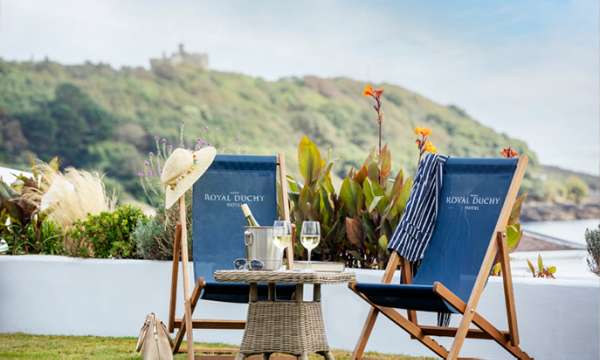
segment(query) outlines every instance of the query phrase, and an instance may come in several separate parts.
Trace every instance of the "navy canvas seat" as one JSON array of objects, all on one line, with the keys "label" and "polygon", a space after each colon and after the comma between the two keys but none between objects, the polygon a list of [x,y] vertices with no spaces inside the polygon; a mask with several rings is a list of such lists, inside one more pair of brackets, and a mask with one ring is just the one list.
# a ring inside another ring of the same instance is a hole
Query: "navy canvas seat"
[{"label": "navy canvas seat", "polygon": [[435,293],[432,285],[406,284],[359,283],[356,283],[356,289],[367,296],[373,303],[381,306],[422,311],[441,312],[455,312],[455,310]]},{"label": "navy canvas seat", "polygon": [[[215,270],[233,269],[233,262],[236,258],[245,257],[244,233],[245,220],[239,206],[243,203],[248,203],[257,221],[263,225],[272,225],[277,216],[277,156],[217,155],[213,163],[200,180],[193,187],[193,201],[192,248],[195,279],[203,278],[206,283],[199,298],[206,300],[236,303],[248,303],[249,285],[240,283],[218,283],[214,281],[213,274]],[[290,300],[294,289],[291,285],[277,285],[276,290],[277,298]],[[266,298],[267,286],[259,286],[259,298]]]},{"label": "navy canvas seat", "polygon": [[[382,314],[406,331],[441,358],[457,359],[465,338],[472,338],[494,340],[517,358],[530,359],[529,355],[520,348],[506,239],[503,235],[527,164],[527,158],[495,159],[454,158],[449,157],[443,168],[443,180],[438,202],[438,211],[430,241],[413,277],[411,264],[393,249],[387,265],[382,283],[350,283],[349,288],[370,304],[371,308],[353,353],[353,359],[361,359],[378,314]],[[501,262],[509,331],[500,331],[475,310],[495,259]],[[457,313],[463,316],[458,327],[436,326],[418,323],[416,311],[437,312],[442,314]],[[442,336],[455,337],[451,348],[447,349],[434,340],[431,336]],[[397,267],[401,266],[402,277],[400,284],[390,284]],[[394,309],[408,309],[406,317]],[[479,329],[471,328],[474,323]]]}]

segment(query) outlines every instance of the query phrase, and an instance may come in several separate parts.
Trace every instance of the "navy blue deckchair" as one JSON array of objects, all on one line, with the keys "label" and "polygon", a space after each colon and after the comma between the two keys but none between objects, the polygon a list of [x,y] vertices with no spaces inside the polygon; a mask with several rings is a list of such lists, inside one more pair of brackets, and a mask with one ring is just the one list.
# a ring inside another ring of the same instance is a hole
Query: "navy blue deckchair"
[{"label": "navy blue deckchair", "polygon": [[[279,175],[285,179],[283,157],[265,156],[217,155],[214,161],[204,175],[194,184],[192,210],[192,250],[194,267],[195,287],[190,299],[192,313],[199,299],[232,303],[249,303],[249,285],[242,283],[219,283],[214,281],[213,271],[233,268],[233,259],[245,257],[244,230],[246,223],[240,208],[241,203],[248,203],[257,221],[263,225],[271,225],[278,217],[277,169],[279,164]],[[174,318],[177,274],[177,265],[174,266],[173,285],[171,291],[171,304],[169,322],[170,331],[179,328],[173,352],[177,352],[185,331],[185,322]],[[196,320],[192,321],[193,328],[214,329],[245,329],[245,320]],[[275,293],[278,299],[290,300],[295,290],[295,285],[277,285]],[[258,298],[266,301],[268,294],[268,285],[258,285]],[[289,217],[286,188],[280,192],[284,197],[281,204],[285,217]],[[279,181],[286,187],[287,181]],[[174,253],[174,264],[178,256]]]},{"label": "navy blue deckchair", "polygon": [[[353,354],[353,359],[361,359],[378,314],[383,314],[442,358],[457,359],[465,337],[494,340],[516,357],[522,359],[531,358],[519,347],[519,342],[509,261],[505,235],[505,230],[527,163],[527,158],[511,159],[479,159],[450,157],[444,166],[443,179],[436,222],[431,239],[413,279],[410,263],[393,250],[381,284],[350,283],[349,287],[372,306]],[[497,255],[501,262],[509,331],[500,331],[475,311]],[[459,327],[433,326],[418,324],[416,311],[463,314]],[[450,351],[438,343],[430,336],[440,336],[455,337]],[[397,266],[401,266],[401,284],[390,284]],[[407,309],[407,317],[402,316],[396,309]],[[470,328],[471,323],[475,324],[479,329]]]}]

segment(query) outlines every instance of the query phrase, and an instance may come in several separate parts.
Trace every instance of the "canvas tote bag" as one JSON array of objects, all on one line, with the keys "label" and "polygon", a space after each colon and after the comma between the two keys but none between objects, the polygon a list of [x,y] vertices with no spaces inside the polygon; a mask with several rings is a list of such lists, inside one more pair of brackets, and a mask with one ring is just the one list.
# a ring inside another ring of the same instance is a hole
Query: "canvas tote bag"
[{"label": "canvas tote bag", "polygon": [[136,351],[141,351],[143,360],[172,360],[173,358],[172,349],[173,345],[168,333],[167,329],[163,322],[158,319],[154,313],[150,313],[146,318],[143,327],[142,325],[136,347]]}]

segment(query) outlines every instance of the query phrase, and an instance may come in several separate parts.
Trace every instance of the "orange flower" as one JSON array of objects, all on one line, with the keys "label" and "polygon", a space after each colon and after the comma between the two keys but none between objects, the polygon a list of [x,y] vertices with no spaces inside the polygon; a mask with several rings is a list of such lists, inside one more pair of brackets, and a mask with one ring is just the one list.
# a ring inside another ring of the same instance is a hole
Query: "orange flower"
[{"label": "orange flower", "polygon": [[378,98],[382,95],[384,90],[381,88],[379,89],[375,89],[374,92],[374,96]]},{"label": "orange flower", "polygon": [[432,153],[436,153],[437,152],[437,148],[435,147],[431,141],[427,140],[425,143],[423,150],[426,152]]},{"label": "orange flower", "polygon": [[364,87],[363,94],[365,96],[374,96],[374,90],[372,86],[371,85],[367,85]]},{"label": "orange flower", "polygon": [[519,155],[518,152],[513,149],[509,146],[506,148],[505,148],[501,151],[501,155],[506,158],[511,158],[515,157]]},{"label": "orange flower", "polygon": [[431,133],[431,129],[423,127],[416,127],[414,130],[416,135],[421,135],[419,136],[425,137],[429,136]]}]

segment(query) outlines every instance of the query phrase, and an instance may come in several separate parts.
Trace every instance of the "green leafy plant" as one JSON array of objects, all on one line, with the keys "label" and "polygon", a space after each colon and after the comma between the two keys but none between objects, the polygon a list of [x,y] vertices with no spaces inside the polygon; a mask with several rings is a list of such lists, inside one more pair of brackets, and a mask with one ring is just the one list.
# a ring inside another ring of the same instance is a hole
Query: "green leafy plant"
[{"label": "green leafy plant", "polygon": [[[36,165],[32,166],[33,176],[29,177],[20,175],[12,186],[0,180],[0,236],[6,240],[12,254],[34,254],[38,253],[59,254],[62,250],[62,232],[60,226],[46,218],[46,214],[40,210],[41,196],[47,184],[41,176]],[[54,160],[44,166],[53,167],[58,167],[58,161]]]},{"label": "green leafy plant", "polygon": [[555,274],[557,270],[556,266],[545,266],[542,258],[540,254],[538,254],[537,261],[537,269],[531,261],[527,258],[527,264],[530,271],[533,277],[542,278],[550,278],[555,279],[554,273]]},{"label": "green leafy plant", "polygon": [[403,171],[399,171],[395,177],[391,177],[391,153],[385,145],[377,156],[374,152],[369,155],[361,167],[357,170],[352,169],[343,181],[339,193],[340,205],[341,209],[340,214],[344,221],[345,236],[352,246],[348,253],[352,256],[354,266],[373,268],[381,267],[387,260],[387,245],[405,209],[412,185],[412,179],[405,176]]},{"label": "green leafy plant", "polygon": [[597,229],[586,229],[585,234],[588,256],[587,262],[590,270],[596,274],[596,275],[600,276],[600,224]]},{"label": "green leafy plant", "polygon": [[145,216],[140,209],[127,205],[123,206],[119,206],[114,212],[105,212],[95,215],[90,215],[86,219],[76,222],[68,232],[67,236],[69,240],[65,249],[69,255],[85,257],[108,258],[131,258],[136,256],[136,245],[133,239],[132,234],[139,221],[143,221]]},{"label": "green leafy plant", "polygon": [[[345,261],[349,266],[375,268],[383,266],[387,258],[387,243],[404,210],[413,180],[405,177],[402,171],[392,178],[391,173],[391,154],[386,145],[378,152],[372,152],[358,170],[352,169],[344,179],[337,195],[331,179],[331,170],[334,162],[324,160],[317,146],[306,136],[301,139],[298,149],[298,161],[303,183],[288,175],[293,220],[298,228],[304,220],[316,220],[321,222],[322,234],[322,242],[315,252],[322,260]],[[302,254],[302,249],[298,244],[298,252]]]},{"label": "green leafy plant", "polygon": [[[333,162],[324,160],[318,147],[305,135],[298,144],[298,156],[299,172],[303,181],[298,181],[292,176],[288,176],[289,196],[291,204],[291,217],[299,230],[304,220],[315,220],[321,223],[322,242],[319,250],[315,250],[323,259],[340,260],[344,251],[344,242],[343,235],[338,232],[342,227],[338,217],[339,205],[332,182],[331,173]],[[301,245],[296,241],[295,254],[303,254]]]}]

